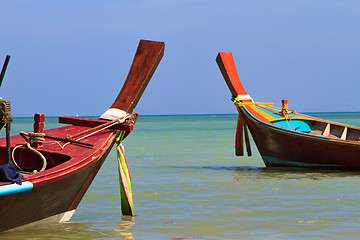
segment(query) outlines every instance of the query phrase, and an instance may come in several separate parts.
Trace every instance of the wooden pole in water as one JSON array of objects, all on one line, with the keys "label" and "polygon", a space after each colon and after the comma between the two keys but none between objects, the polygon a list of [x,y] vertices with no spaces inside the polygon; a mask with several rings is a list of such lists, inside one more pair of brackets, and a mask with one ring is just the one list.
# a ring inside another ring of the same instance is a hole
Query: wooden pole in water
[{"label": "wooden pole in water", "polygon": [[248,156],[252,156],[251,148],[249,139],[249,135],[247,129],[247,125],[244,119],[243,120],[243,127],[245,139],[245,142]]}]

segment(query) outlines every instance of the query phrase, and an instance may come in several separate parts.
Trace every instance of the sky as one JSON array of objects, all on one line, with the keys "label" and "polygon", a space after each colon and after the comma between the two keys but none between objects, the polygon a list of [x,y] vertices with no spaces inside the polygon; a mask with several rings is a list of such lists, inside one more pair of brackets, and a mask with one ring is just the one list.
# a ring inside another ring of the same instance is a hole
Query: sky
[{"label": "sky", "polygon": [[43,113],[47,116],[73,115],[88,116],[99,116],[109,108],[118,94],[128,74],[139,40],[144,39],[165,42],[165,54],[135,110],[142,115],[204,114],[231,114],[238,113],[230,100],[231,95],[215,61],[218,51],[233,52],[240,77],[247,92],[257,102],[274,102],[276,106],[281,106],[281,99],[289,99],[289,108],[301,112],[343,112],[360,111],[360,1],[356,0],[212,0],[89,0],[85,1],[51,0],[0,0],[0,61],[1,67],[7,54],[12,56],[0,90],[0,96],[11,101],[13,117],[31,117],[35,113]]}]

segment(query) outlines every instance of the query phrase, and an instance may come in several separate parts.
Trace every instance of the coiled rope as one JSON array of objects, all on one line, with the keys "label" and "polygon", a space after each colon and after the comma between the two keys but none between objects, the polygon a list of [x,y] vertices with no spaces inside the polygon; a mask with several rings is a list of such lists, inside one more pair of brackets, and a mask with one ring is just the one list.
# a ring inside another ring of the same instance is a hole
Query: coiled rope
[{"label": "coiled rope", "polygon": [[[45,170],[47,166],[47,162],[46,159],[43,154],[42,154],[37,150],[31,147],[31,142],[35,142],[40,143],[45,141],[45,137],[44,139],[45,134],[43,133],[34,133],[32,132],[26,133],[22,131],[21,133],[20,131],[20,135],[24,135],[29,136],[29,139],[28,139],[26,144],[25,145],[29,150],[33,152],[41,158],[43,162],[43,165],[39,172],[41,172]],[[12,152],[12,160],[18,169],[23,170],[17,163],[15,160],[15,151],[18,147],[25,146],[23,145],[19,145],[15,147]],[[33,173],[36,173],[37,171],[38,170],[34,170]]]}]

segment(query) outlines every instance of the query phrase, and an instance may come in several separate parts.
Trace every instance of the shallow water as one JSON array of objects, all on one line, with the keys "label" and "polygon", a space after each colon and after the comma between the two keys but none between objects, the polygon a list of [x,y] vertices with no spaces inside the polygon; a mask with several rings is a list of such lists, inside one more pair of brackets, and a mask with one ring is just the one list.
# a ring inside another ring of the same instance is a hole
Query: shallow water
[{"label": "shallow water", "polygon": [[[121,217],[116,154],[114,148],[74,215],[70,223],[62,224],[41,224],[34,227],[0,233],[0,239],[13,239],[17,238],[32,239],[327,239],[360,238],[360,190],[360,172],[323,171],[289,168],[266,169],[252,141],[252,148],[255,153],[252,157],[235,157],[234,152],[234,139],[237,115],[201,115],[197,116],[141,116],[136,124],[134,132],[125,140],[124,144],[132,178],[135,217]],[[320,113],[313,116],[360,126],[360,113]],[[13,135],[21,129],[32,130],[32,119],[15,119],[12,129]],[[56,119],[50,117],[46,122],[46,128],[57,126]]]}]

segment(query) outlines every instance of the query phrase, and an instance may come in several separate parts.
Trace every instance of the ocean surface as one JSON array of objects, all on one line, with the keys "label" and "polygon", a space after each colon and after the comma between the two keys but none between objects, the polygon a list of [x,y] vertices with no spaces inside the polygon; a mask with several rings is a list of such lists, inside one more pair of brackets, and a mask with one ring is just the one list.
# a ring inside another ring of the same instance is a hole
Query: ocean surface
[{"label": "ocean surface", "polygon": [[[135,217],[125,217],[121,216],[117,165],[115,149],[111,152],[74,215],[70,223],[41,224],[12,231],[0,233],[0,239],[146,239],[321,239],[360,239],[360,172],[323,171],[289,168],[266,169],[252,141],[252,148],[254,153],[253,157],[235,157],[234,152],[234,139],[237,115],[190,115],[188,116],[140,116],[134,130],[124,142],[126,155],[131,172]],[[339,122],[360,126],[360,113],[311,113],[310,115]],[[31,118],[16,118],[12,126],[12,134],[18,134],[19,130],[31,131],[33,122]],[[59,125],[56,118],[46,118],[45,128],[51,128]]]}]

